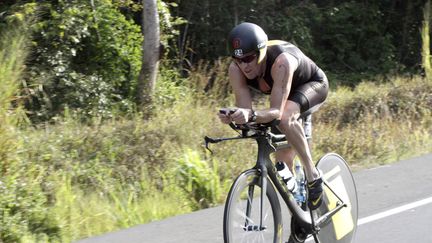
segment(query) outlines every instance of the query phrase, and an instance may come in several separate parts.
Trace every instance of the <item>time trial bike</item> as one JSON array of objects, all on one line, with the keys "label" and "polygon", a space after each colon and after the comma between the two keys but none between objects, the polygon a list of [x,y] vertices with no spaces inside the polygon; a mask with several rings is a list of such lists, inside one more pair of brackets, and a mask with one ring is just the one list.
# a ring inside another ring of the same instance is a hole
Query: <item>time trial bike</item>
[{"label": "time trial bike", "polygon": [[[357,194],[354,179],[347,163],[340,155],[333,153],[326,154],[316,163],[316,167],[323,174],[323,184],[324,192],[322,205],[317,210],[310,210],[307,203],[299,203],[278,174],[276,169],[270,158],[270,154],[289,145],[284,135],[272,132],[279,121],[274,121],[266,124],[255,124],[251,123],[242,125],[230,124],[233,129],[240,132],[238,137],[217,138],[205,137],[206,148],[210,150],[209,143],[217,143],[228,140],[247,139],[255,139],[258,145],[257,163],[250,169],[244,171],[234,180],[226,200],[224,212],[223,227],[224,242],[229,243],[252,242],[272,242],[277,243],[281,242],[296,243],[306,242],[310,237],[317,243],[352,243],[357,229],[358,211],[358,205]],[[284,227],[282,218],[281,199],[289,210],[289,227]],[[304,120],[312,114],[303,114],[299,119]]]}]

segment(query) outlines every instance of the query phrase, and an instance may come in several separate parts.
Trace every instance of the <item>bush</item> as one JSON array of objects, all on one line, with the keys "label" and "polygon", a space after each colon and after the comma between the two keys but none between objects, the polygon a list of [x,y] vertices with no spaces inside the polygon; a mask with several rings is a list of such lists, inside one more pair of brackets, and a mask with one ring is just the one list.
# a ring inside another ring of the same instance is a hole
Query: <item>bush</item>
[{"label": "bush", "polygon": [[129,111],[133,109],[133,100],[138,73],[141,65],[141,44],[143,40],[140,27],[120,13],[109,0],[96,1],[94,8],[90,5],[90,1],[75,0],[69,1],[30,3],[25,4],[19,3],[10,11],[11,15],[7,18],[8,22],[27,17],[29,13],[37,13],[41,18],[31,26],[34,34],[31,58],[28,63],[25,94],[29,97],[26,108],[32,112],[30,116],[33,121],[43,121],[62,113],[68,107],[88,116],[96,116],[111,117],[113,110]]},{"label": "bush", "polygon": [[23,115],[19,105],[19,100],[17,96],[19,84],[23,70],[24,64],[28,53],[26,44],[28,40],[28,33],[24,26],[18,23],[14,23],[13,28],[1,33],[0,48],[0,91],[1,95],[0,100],[0,213],[0,242],[20,242],[23,237],[30,236],[36,239],[44,239],[48,236],[55,240],[58,235],[59,230],[52,214],[46,210],[47,202],[42,186],[44,168],[40,167],[36,164],[31,163],[32,160],[24,160],[21,156],[24,152],[26,148],[23,140],[20,135],[18,128],[21,124]]},{"label": "bush", "polygon": [[327,152],[336,151],[345,157],[352,165],[359,167],[372,166],[397,160],[411,156],[430,152],[432,140],[432,113],[430,108],[432,104],[432,85],[430,81],[421,77],[407,78],[395,77],[392,82],[377,84],[369,82],[363,82],[354,89],[340,88],[331,94],[324,106],[314,115],[315,127],[314,146],[317,158]]},{"label": "bush", "polygon": [[205,208],[219,203],[219,199],[221,195],[221,190],[219,174],[217,165],[210,167],[207,161],[201,159],[199,152],[187,149],[177,161],[178,165],[177,169],[175,173],[178,178],[178,182],[181,188],[194,200],[196,209]]},{"label": "bush", "polygon": [[413,122],[426,116],[430,110],[432,103],[432,99],[430,94],[432,91],[432,84],[429,80],[419,77],[409,78],[393,77],[391,82],[386,83],[381,81],[371,82],[364,82],[353,89],[343,87],[339,87],[335,92],[331,92],[328,99],[320,112],[317,113],[316,120],[321,122],[337,124],[340,126],[362,122],[362,118],[370,115],[377,119],[393,119]]}]

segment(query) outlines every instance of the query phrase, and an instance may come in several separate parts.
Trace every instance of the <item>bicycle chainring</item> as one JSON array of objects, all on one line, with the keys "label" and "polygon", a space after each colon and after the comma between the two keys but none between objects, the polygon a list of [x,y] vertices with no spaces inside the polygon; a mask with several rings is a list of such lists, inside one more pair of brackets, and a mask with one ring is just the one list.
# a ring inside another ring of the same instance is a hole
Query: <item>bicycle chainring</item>
[{"label": "bicycle chainring", "polygon": [[305,229],[301,227],[296,223],[294,218],[292,218],[291,221],[291,235],[289,240],[288,243],[304,243],[308,235]]}]

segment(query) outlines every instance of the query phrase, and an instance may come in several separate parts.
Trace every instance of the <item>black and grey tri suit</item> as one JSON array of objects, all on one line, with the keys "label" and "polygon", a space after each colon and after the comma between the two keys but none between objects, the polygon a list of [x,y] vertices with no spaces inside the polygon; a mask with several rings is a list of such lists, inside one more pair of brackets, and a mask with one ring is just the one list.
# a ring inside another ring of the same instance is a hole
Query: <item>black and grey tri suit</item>
[{"label": "black and grey tri suit", "polygon": [[[299,104],[302,113],[310,109],[323,103],[327,96],[329,87],[327,78],[324,72],[308,57],[297,47],[289,42],[281,41],[269,41],[266,56],[267,56],[265,73],[263,78],[270,88],[273,86],[273,78],[271,75],[271,68],[278,56],[283,53],[288,53],[296,58],[299,64],[293,75],[292,85],[288,99],[293,101]],[[265,94],[270,94],[271,90],[266,92],[260,90],[257,78],[251,80],[247,79],[247,83],[249,87],[259,90]]]}]

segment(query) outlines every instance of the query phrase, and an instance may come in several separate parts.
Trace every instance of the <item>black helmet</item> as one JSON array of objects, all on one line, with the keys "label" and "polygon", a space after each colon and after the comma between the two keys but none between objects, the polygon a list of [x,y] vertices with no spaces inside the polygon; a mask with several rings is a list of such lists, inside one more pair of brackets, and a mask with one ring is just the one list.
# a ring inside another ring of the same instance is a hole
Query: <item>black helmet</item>
[{"label": "black helmet", "polygon": [[240,24],[233,28],[229,34],[228,39],[229,50],[232,57],[238,58],[242,58],[243,55],[252,51],[259,51],[258,62],[259,64],[264,58],[266,53],[268,37],[261,27],[257,25],[252,23],[245,22]]}]

